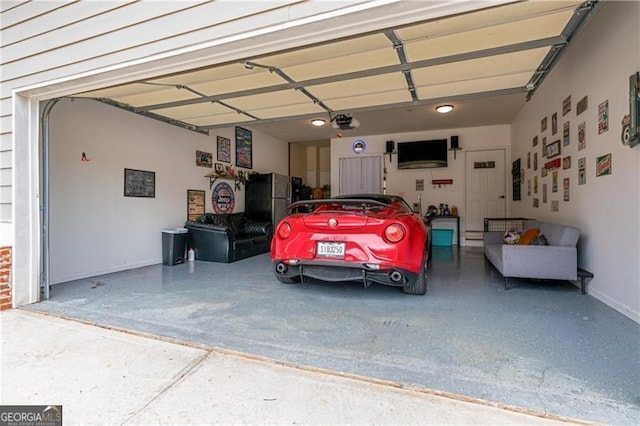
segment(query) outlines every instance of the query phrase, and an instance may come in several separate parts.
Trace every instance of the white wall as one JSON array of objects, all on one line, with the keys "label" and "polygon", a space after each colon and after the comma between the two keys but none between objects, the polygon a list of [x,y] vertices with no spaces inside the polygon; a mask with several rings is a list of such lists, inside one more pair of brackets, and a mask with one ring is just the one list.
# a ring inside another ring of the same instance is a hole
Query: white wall
[{"label": "white wall", "polygon": [[[574,225],[581,229],[578,265],[596,274],[589,284],[589,293],[640,323],[640,146],[631,149],[621,144],[621,121],[624,115],[629,113],[629,76],[640,69],[640,51],[638,44],[640,37],[640,2],[606,2],[588,25],[565,52],[556,66],[512,124],[512,159],[521,158],[525,169],[525,184],[522,188],[523,200],[512,204],[512,214],[559,223]],[[541,143],[537,148],[532,147],[533,136],[547,136],[547,143],[562,137],[562,126],[565,121],[570,121],[570,144],[562,147],[561,157],[571,156],[571,169],[559,171],[559,189],[557,193],[551,193],[551,173],[543,179],[540,171],[526,170],[526,153],[535,149],[541,153]],[[540,208],[533,208],[533,195],[527,196],[526,180],[539,175],[540,184],[547,183],[549,190],[547,204],[543,204],[540,193]],[[609,100],[609,131],[598,135],[598,104]],[[612,175],[596,177],[596,157],[612,153]],[[540,120],[546,115],[550,123],[553,112],[558,112],[559,135],[551,137],[551,129],[541,133]],[[583,120],[587,124],[586,149],[578,151],[577,128]],[[585,185],[578,185],[578,160],[584,156],[586,160],[587,181]],[[562,183],[565,176],[570,178],[570,202],[563,201]],[[580,115],[576,116],[576,102],[588,95],[588,109]],[[571,113],[562,117],[562,101],[570,94],[572,103]],[[550,200],[559,200],[559,212],[551,212]]]},{"label": "white wall", "polygon": [[[332,195],[338,195],[339,185],[339,158],[358,156],[352,150],[353,141],[360,139],[366,142],[366,151],[359,155],[382,155],[387,169],[387,193],[402,196],[410,205],[421,201],[423,214],[428,205],[446,203],[457,206],[461,217],[461,235],[464,236],[465,228],[465,204],[464,151],[468,150],[492,148],[503,148],[508,150],[510,142],[510,129],[508,125],[438,130],[418,132],[337,138],[331,139],[331,173]],[[461,150],[456,153],[456,160],[453,152],[449,151],[448,168],[409,170],[397,170],[397,156],[393,153],[389,161],[389,154],[384,154],[386,149],[386,141],[392,140],[396,143],[410,141],[437,139],[448,139],[453,135],[459,136],[459,142]],[[453,179],[453,184],[440,187],[431,186],[432,179]],[[416,179],[424,179],[424,192],[416,191]],[[464,245],[463,237],[460,243]]]},{"label": "white wall", "polygon": [[290,160],[290,164],[289,168],[291,176],[296,177],[301,177],[306,184],[307,178],[307,148],[304,144],[294,143],[290,143],[289,146]]},{"label": "white wall", "polygon": [[331,151],[330,147],[318,147],[318,164],[319,180],[318,187],[322,187],[325,185],[331,185],[331,175],[330,171],[331,159]]},{"label": "white wall", "polygon": [[[206,212],[213,211],[209,181],[204,175],[210,173],[212,169],[195,165],[195,150],[211,152],[216,162],[216,135],[229,138],[234,153],[234,128],[218,129],[207,136],[175,127],[90,100],[63,100],[54,107],[51,117],[50,168],[51,196],[51,282],[54,283],[152,264],[161,263],[161,230],[184,225],[187,212],[186,189],[206,190]],[[287,173],[288,144],[253,129],[253,171]],[[156,198],[123,197],[123,179],[124,167],[156,172]],[[244,211],[244,191],[235,191],[236,203],[234,211]],[[83,151],[91,161],[80,161]]]}]

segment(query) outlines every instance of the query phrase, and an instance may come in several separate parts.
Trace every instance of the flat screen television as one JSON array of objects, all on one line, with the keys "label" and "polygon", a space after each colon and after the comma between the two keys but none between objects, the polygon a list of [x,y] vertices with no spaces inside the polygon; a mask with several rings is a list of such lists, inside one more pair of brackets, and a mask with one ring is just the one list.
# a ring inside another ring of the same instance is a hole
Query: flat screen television
[{"label": "flat screen television", "polygon": [[406,142],[399,142],[397,145],[398,169],[440,168],[448,166],[448,151],[447,147],[448,139],[439,139],[437,140],[430,140]]}]

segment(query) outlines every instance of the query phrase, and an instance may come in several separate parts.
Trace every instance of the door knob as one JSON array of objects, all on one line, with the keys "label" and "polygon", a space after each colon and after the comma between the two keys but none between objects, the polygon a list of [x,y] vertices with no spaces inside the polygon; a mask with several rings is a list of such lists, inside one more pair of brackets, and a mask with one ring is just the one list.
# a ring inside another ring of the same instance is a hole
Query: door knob
[{"label": "door knob", "polygon": [[506,196],[502,195],[498,197],[501,199],[504,199],[505,197]]}]

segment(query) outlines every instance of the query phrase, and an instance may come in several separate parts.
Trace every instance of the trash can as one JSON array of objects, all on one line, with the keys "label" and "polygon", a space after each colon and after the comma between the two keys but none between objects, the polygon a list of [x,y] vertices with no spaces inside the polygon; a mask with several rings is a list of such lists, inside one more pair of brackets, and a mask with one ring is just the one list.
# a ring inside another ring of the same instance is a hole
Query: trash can
[{"label": "trash can", "polygon": [[172,266],[178,264],[184,263],[188,229],[184,228],[176,228],[172,229],[162,229],[162,248],[163,252],[162,256],[163,260],[163,265]]}]

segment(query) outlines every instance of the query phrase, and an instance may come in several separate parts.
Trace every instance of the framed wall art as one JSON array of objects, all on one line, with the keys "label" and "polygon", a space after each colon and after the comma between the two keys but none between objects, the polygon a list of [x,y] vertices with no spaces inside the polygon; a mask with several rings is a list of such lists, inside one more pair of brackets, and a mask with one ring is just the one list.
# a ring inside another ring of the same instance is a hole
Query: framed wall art
[{"label": "framed wall art", "polygon": [[585,185],[586,183],[586,157],[585,157],[578,159],[578,185]]},{"label": "framed wall art", "polygon": [[545,146],[545,157],[547,158],[551,158],[561,154],[561,142],[559,139],[553,142],[552,142]]},{"label": "framed wall art", "polygon": [[124,196],[129,197],[138,197],[155,198],[155,172],[130,169],[124,168]]},{"label": "framed wall art", "polygon": [[521,200],[521,187],[520,189],[522,173],[520,165],[521,165],[521,161],[519,157],[518,159],[513,162],[512,167],[512,197],[515,202]]},{"label": "framed wall art", "polygon": [[188,212],[187,221],[195,221],[199,217],[205,214],[205,190],[187,190],[187,214]]},{"label": "framed wall art", "polygon": [[196,165],[198,166],[211,168],[212,166],[212,154],[210,153],[197,150],[196,153]]},{"label": "framed wall art", "polygon": [[611,153],[605,155],[597,157],[596,162],[596,177],[607,175],[611,175],[612,171],[612,160]]},{"label": "framed wall art", "polygon": [[577,102],[576,109],[576,114],[577,116],[581,114],[588,109],[588,96],[585,96]]},{"label": "framed wall art", "polygon": [[237,126],[235,127],[236,149],[236,166],[239,167],[250,169],[252,168],[252,131]]},{"label": "framed wall art", "polygon": [[583,122],[578,125],[578,150],[584,150],[586,147],[586,122]]},{"label": "framed wall art", "polygon": [[227,162],[231,162],[230,139],[219,136],[217,136],[217,161]]},{"label": "framed wall art", "polygon": [[602,103],[598,105],[598,134],[601,134],[609,130],[609,107],[608,100],[602,101]]},{"label": "framed wall art", "polygon": [[562,115],[564,116],[568,114],[571,110],[571,96],[569,95],[563,100],[562,105]]}]

